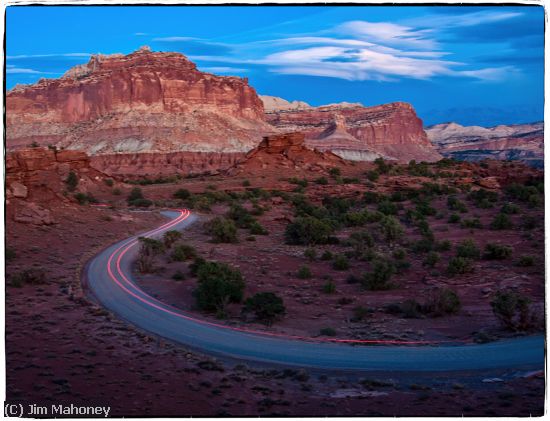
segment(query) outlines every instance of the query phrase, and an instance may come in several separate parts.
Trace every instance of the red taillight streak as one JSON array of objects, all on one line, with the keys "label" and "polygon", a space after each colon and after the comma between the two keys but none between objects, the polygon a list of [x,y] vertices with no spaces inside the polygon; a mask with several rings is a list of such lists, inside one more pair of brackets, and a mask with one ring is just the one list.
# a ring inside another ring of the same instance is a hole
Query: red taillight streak
[{"label": "red taillight streak", "polygon": [[[134,240],[117,248],[110,256],[108,260],[108,273],[112,280],[122,289],[133,297],[154,308],[181,318],[205,325],[251,334],[297,340],[308,341],[343,343],[361,343],[384,344],[401,344],[405,345],[418,344],[433,344],[453,341],[410,341],[388,340],[365,340],[345,339],[319,338],[291,335],[234,327],[207,321],[188,316],[178,311],[173,311],[165,307],[177,308],[164,303],[149,295],[140,289],[125,276],[120,267],[120,262],[122,258],[130,248],[137,244],[138,240]],[[177,218],[162,226],[145,234],[147,237],[178,224],[178,223],[188,218],[191,212],[187,210],[178,210],[182,213]],[[127,288],[115,277],[111,269],[112,261],[115,255],[124,247],[126,248],[120,252],[116,261],[116,266],[118,273],[125,282],[145,296],[147,299],[140,296]],[[155,301],[163,305],[161,306],[154,304]]]}]

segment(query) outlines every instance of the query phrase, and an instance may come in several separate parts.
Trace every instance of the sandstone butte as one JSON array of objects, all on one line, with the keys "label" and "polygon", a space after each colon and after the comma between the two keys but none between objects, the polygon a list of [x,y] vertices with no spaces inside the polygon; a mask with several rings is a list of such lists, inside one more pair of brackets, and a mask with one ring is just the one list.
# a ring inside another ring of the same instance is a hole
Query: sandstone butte
[{"label": "sandstone butte", "polygon": [[285,109],[285,101],[276,99],[277,109],[265,109],[262,100],[244,78],[219,76],[202,72],[181,53],[153,52],[146,46],[128,55],[95,55],[85,64],[74,67],[59,79],[42,79],[34,85],[17,86],[8,92],[6,100],[7,151],[20,149],[34,143],[72,150],[82,150],[92,156],[92,165],[101,171],[117,176],[135,176],[191,172],[214,172],[232,167],[249,151],[258,145],[264,136],[284,132],[303,132],[306,137],[305,146],[323,151],[331,151],[343,158],[354,160],[372,160],[380,156],[405,162],[411,159],[433,161],[441,157],[431,145],[412,106],[403,102],[371,107],[345,103],[321,107],[311,107],[305,103],[294,103],[294,109]]}]

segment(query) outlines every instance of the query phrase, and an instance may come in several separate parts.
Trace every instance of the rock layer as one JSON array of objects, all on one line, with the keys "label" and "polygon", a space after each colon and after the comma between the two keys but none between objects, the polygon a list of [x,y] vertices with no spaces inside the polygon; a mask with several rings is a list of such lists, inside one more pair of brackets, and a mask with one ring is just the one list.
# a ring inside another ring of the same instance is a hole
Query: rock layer
[{"label": "rock layer", "polygon": [[290,109],[266,112],[267,121],[282,131],[301,131],[305,133],[307,146],[323,151],[331,151],[344,158],[352,160],[373,160],[380,156],[401,161],[417,160],[434,161],[441,158],[428,139],[421,122],[410,104],[399,102],[371,107],[365,107],[358,104],[340,104],[302,109]]},{"label": "rock layer", "polygon": [[119,54],[108,56],[94,55],[87,64],[70,69],[61,79],[41,79],[37,84],[15,88],[8,92],[6,100],[7,112],[7,145],[9,149],[20,148],[32,142],[62,146],[72,149],[81,149],[93,154],[98,153],[154,151],[247,151],[258,143],[262,135],[274,131],[264,120],[263,104],[247,80],[236,77],[223,77],[201,72],[183,54],[151,52],[147,47],[125,56]]}]

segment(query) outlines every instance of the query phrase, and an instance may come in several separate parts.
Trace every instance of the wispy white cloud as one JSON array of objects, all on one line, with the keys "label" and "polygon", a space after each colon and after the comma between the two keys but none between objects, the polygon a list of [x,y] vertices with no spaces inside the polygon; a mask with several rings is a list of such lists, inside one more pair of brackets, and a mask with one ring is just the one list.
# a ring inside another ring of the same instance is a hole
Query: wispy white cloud
[{"label": "wispy white cloud", "polygon": [[248,72],[249,70],[245,68],[226,67],[224,66],[216,66],[206,67],[200,66],[200,70],[205,72],[214,73],[225,73],[223,74],[239,73]]},{"label": "wispy white cloud", "polygon": [[38,74],[36,75],[43,74],[60,74],[58,73],[41,71],[28,68],[21,68],[13,66],[7,66],[6,71],[7,74]]},{"label": "wispy white cloud", "polygon": [[437,28],[440,30],[444,28],[463,27],[475,26],[483,24],[497,22],[512,19],[523,15],[522,13],[516,12],[507,12],[482,11],[477,12],[458,14],[451,14],[431,15],[428,17],[415,18],[406,21],[406,24],[418,27],[425,27]]},{"label": "wispy white cloud", "polygon": [[142,32],[141,32],[137,32],[133,34],[136,36],[145,36],[149,34]]}]

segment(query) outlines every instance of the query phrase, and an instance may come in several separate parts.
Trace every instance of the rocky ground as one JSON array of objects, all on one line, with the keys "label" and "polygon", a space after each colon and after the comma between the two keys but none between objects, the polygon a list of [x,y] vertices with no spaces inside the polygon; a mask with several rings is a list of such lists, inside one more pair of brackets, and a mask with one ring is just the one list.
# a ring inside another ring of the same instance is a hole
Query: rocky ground
[{"label": "rocky ground", "polygon": [[[111,405],[113,415],[199,416],[312,415],[320,416],[399,415],[543,415],[544,373],[512,370],[483,373],[443,373],[436,375],[377,373],[359,375],[252,366],[226,361],[217,361],[139,331],[100,308],[81,290],[79,276],[81,267],[94,252],[116,240],[158,225],[162,219],[154,207],[151,212],[130,212],[125,200],[133,185],[117,185],[118,195],[88,186],[100,202],[109,202],[112,208],[77,204],[71,200],[48,207],[54,222],[13,223],[14,207],[8,203],[6,241],[8,246],[6,316],[7,400],[28,403],[62,403]],[[452,249],[440,252],[440,261],[431,269],[421,265],[426,256],[408,250],[409,243],[420,238],[419,227],[401,222],[405,228],[404,240],[390,246],[380,240],[376,221],[361,227],[343,227],[335,232],[341,243],[315,246],[317,257],[313,262],[304,257],[305,246],[284,244],[283,235],[286,225],[293,220],[295,210],[286,199],[271,195],[257,202],[266,211],[256,219],[270,232],[250,242],[248,230],[240,229],[238,244],[211,243],[200,223],[185,233],[184,240],[207,259],[225,261],[239,267],[247,282],[246,295],[268,290],[283,296],[288,314],[269,328],[317,335],[322,327],[333,327],[339,337],[443,338],[473,338],[475,331],[485,330],[488,337],[507,334],[491,314],[489,301],[498,288],[511,287],[529,296],[536,310],[544,296],[542,205],[517,202],[518,214],[509,214],[515,229],[493,230],[486,228],[506,200],[498,188],[499,198],[492,208],[479,208],[461,192],[456,195],[469,209],[461,219],[479,218],[484,228],[460,228],[460,224],[448,224],[447,196],[437,196],[431,203],[437,213],[426,217],[437,241],[450,240]],[[382,175],[377,181],[367,181],[364,173],[373,167],[352,166],[344,168],[341,178],[324,173],[295,173],[299,179],[305,176],[310,182],[302,188],[283,174],[268,176],[186,178],[178,183],[142,186],[144,196],[155,201],[156,207],[194,205],[202,220],[227,213],[227,202],[219,201],[206,211],[202,202],[186,203],[171,198],[174,192],[184,187],[199,198],[204,192],[243,191],[256,188],[290,191],[297,189],[316,205],[324,194],[362,199],[364,192],[371,189],[388,195],[397,188],[421,187],[423,181],[435,180],[408,174]],[[333,270],[333,262],[319,260],[324,249],[343,254],[350,249],[341,241],[360,230],[372,231],[375,240],[374,251],[387,254],[404,247],[410,267],[395,275],[396,288],[388,291],[365,291],[356,283],[347,283],[348,275],[371,271],[371,262],[350,257],[350,270]],[[442,284],[456,291],[463,305],[457,314],[440,317],[407,318],[386,313],[383,306],[419,295],[418,290]],[[187,263],[169,263],[159,257],[158,264],[166,263],[164,271],[143,277],[143,286],[152,293],[207,318],[215,316],[194,309],[191,292],[196,281],[187,271]],[[474,260],[474,273],[449,278],[445,271],[458,241],[471,236],[482,250],[488,241],[514,246],[512,257],[504,261]],[[452,171],[465,173],[445,180],[453,183],[497,185],[507,178],[502,175],[519,171],[496,163],[486,169],[468,164]],[[261,323],[240,318],[240,305],[234,305],[226,322],[265,328]],[[359,304],[372,310],[363,322],[351,322],[352,309]],[[534,256],[534,266],[520,268],[514,264],[521,255]],[[295,274],[302,265],[309,265],[313,277],[299,280]],[[20,274],[29,269],[42,274],[19,284]],[[329,275],[336,286],[334,294],[322,292]],[[412,204],[405,199],[396,217],[402,219]],[[170,278],[176,269],[184,271],[186,279],[178,282]],[[532,229],[521,228],[529,215],[537,221]],[[360,204],[374,213],[378,203]],[[317,184],[312,180],[324,176],[329,184]],[[241,203],[250,209],[250,200]]]}]

